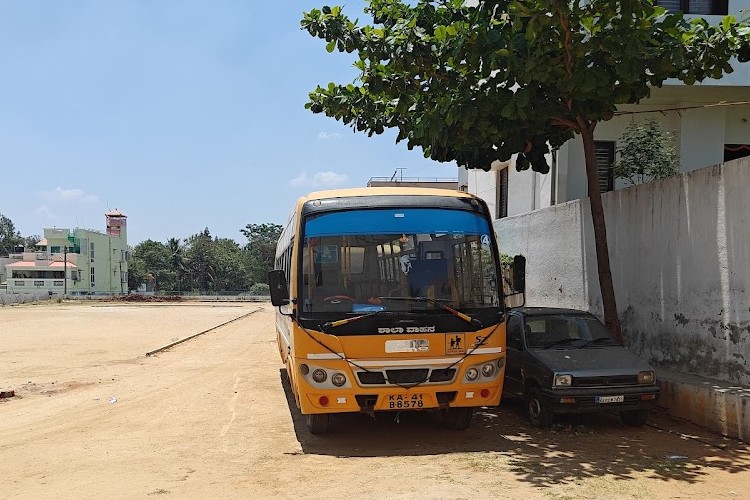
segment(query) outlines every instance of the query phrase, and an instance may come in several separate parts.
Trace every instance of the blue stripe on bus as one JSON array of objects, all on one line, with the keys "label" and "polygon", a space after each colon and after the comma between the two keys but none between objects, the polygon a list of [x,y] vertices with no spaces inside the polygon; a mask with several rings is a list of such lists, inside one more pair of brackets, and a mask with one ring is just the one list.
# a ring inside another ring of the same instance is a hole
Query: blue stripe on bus
[{"label": "blue stripe on bus", "polygon": [[490,232],[486,220],[478,214],[459,210],[437,209],[378,209],[368,210],[364,209],[324,214],[307,221],[304,232],[305,237],[317,237],[343,235],[368,234],[410,234],[417,233],[440,234],[449,233],[472,234],[486,234]]}]

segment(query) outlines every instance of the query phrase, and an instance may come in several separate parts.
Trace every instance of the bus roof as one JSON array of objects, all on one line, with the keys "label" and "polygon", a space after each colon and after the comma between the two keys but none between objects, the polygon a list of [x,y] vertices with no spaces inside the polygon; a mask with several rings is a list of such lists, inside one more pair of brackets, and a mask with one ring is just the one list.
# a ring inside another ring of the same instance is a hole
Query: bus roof
[{"label": "bus roof", "polygon": [[313,192],[299,200],[303,203],[310,200],[349,197],[392,195],[427,196],[460,197],[473,198],[472,194],[447,189],[431,188],[405,187],[362,187],[358,188],[337,189]]}]

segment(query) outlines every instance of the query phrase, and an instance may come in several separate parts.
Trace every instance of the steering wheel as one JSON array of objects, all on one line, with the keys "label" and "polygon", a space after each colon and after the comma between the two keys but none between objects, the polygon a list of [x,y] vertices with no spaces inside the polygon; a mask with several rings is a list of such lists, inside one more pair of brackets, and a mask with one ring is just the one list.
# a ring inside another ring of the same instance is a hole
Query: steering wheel
[{"label": "steering wheel", "polygon": [[334,296],[325,297],[323,300],[328,303],[337,304],[342,302],[343,301],[348,301],[353,302],[357,301],[353,298],[347,295],[332,295]]}]

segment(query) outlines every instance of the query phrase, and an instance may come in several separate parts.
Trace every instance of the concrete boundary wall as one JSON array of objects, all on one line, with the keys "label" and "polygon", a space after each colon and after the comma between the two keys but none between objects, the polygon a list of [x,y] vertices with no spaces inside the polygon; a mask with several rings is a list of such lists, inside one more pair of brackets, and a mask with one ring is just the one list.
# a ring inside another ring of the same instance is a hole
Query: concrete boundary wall
[{"label": "concrete boundary wall", "polygon": [[[750,386],[750,157],[603,195],[612,269],[619,312],[628,347],[655,366],[725,381],[734,384]],[[583,199],[495,221],[501,252],[511,255],[521,253],[527,257],[527,305],[582,308],[602,316],[593,233],[588,200]]]},{"label": "concrete boundary wall", "polygon": [[6,305],[27,303],[31,302],[40,301],[46,301],[54,298],[46,292],[44,293],[20,294],[0,294],[0,305]]},{"label": "concrete boundary wall", "polygon": [[670,414],[693,422],[723,435],[737,438],[745,442],[750,442],[750,389],[707,378],[660,369],[657,373],[657,379],[661,392],[659,404]]}]

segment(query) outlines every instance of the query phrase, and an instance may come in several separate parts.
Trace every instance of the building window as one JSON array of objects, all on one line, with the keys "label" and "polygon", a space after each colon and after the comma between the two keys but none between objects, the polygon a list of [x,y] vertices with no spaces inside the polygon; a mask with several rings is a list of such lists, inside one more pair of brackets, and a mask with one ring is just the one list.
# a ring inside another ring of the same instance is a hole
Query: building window
[{"label": "building window", "polygon": [[686,14],[715,15],[728,15],[728,0],[657,0],[655,4],[663,7],[671,12],[682,12]]},{"label": "building window", "polygon": [[94,244],[92,241],[90,244],[90,261],[93,262],[94,262],[95,255],[94,250]]},{"label": "building window", "polygon": [[496,171],[496,185],[497,201],[496,218],[502,218],[507,217],[508,213],[508,169],[507,167],[500,170]]},{"label": "building window", "polygon": [[745,157],[750,156],[750,144],[724,144],[724,162]]},{"label": "building window", "polygon": [[615,141],[595,141],[595,149],[598,174],[600,191],[605,192],[612,191],[614,187],[614,182],[613,169],[615,153]]},{"label": "building window", "polygon": [[90,273],[91,274],[90,278],[91,285],[94,285],[95,283],[95,268],[92,267]]}]

